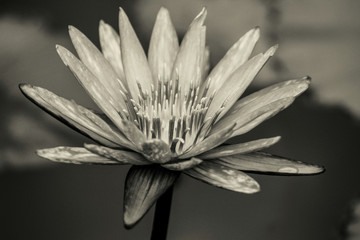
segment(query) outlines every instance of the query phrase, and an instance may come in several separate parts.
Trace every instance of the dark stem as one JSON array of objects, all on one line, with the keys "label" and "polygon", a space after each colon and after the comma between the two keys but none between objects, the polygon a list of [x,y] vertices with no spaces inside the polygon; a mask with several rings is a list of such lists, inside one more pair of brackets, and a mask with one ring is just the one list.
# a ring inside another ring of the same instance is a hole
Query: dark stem
[{"label": "dark stem", "polygon": [[166,240],[167,233],[169,221],[171,206],[173,190],[173,186],[171,186],[157,201],[155,209],[153,224],[153,226],[151,236],[151,240]]}]

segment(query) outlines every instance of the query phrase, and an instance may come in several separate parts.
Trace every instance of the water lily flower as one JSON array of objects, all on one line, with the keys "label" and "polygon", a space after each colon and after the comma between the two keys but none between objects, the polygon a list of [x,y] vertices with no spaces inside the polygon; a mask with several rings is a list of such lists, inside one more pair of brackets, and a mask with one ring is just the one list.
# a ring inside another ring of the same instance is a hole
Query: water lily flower
[{"label": "water lily flower", "polygon": [[260,35],[258,27],[249,31],[236,42],[216,66],[209,73],[209,51],[205,43],[206,28],[204,24],[207,12],[204,8],[190,25],[180,45],[176,32],[166,9],[162,7],[156,17],[147,57],[124,11],[120,8],[119,19],[119,35],[111,26],[100,20],[99,30],[101,51],[82,33],[73,26],[69,26],[69,33],[79,58],[62,46],[56,46],[57,51],[63,62],[73,73],[80,83],[100,109],[101,113],[86,108],[40,87],[24,84],[20,85],[22,92],[33,102],[53,116],[95,142],[81,147],[64,146],[38,150],[37,155],[53,161],[80,164],[133,164],[126,177],[124,203],[124,221],[126,226],[132,226],[140,220],[147,211],[166,190],[174,184],[180,172],[220,188],[249,194],[260,191],[259,184],[244,172],[302,175],[319,173],[323,171],[322,167],[267,154],[260,151],[278,142],[280,137],[267,138],[236,144],[226,144],[227,140],[247,132],[290,105],[296,97],[308,88],[310,81],[309,77],[281,82],[244,97],[240,98],[244,91],[267,61],[275,53],[277,45],[264,52],[249,58]]}]

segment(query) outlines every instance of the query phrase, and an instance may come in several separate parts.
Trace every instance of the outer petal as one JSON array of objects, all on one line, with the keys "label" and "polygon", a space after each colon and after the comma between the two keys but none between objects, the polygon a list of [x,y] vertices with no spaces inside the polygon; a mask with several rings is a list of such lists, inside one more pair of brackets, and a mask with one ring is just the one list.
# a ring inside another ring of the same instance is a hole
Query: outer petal
[{"label": "outer petal", "polygon": [[240,111],[236,112],[233,117],[224,119],[224,120],[218,122],[212,129],[209,135],[217,134],[219,132],[225,127],[236,122],[237,126],[235,130],[234,130],[232,134],[229,138],[245,133],[257,126],[264,121],[270,118],[275,115],[282,110],[289,106],[294,100],[293,98],[285,98],[271,103],[256,109],[256,108],[247,107],[244,111]]},{"label": "outer petal", "polygon": [[211,103],[207,112],[206,116],[209,117],[213,116],[220,107],[224,107],[219,117],[220,118],[227,112],[242,94],[251,82],[267,61],[275,52],[278,46],[274,46],[268,50],[265,54],[260,54],[254,57],[242,65],[237,69],[226,79],[224,83],[216,93],[214,98]]},{"label": "outer petal", "polygon": [[173,185],[178,176],[179,173],[167,170],[159,166],[133,166],[129,171],[127,175],[125,185],[124,208],[124,220],[125,226],[129,228],[135,225],[145,214],[149,209],[162,194],[172,185]]},{"label": "outer petal", "polygon": [[126,85],[125,73],[124,72],[121,54],[120,45],[120,38],[116,31],[109,25],[105,23],[105,22],[101,20],[99,26],[99,31],[100,43],[104,57],[106,58],[118,75],[122,82]]},{"label": "outer petal", "polygon": [[[304,78],[292,80],[285,81],[271,86],[251,94],[237,101],[225,116],[217,122],[215,126],[213,127],[212,132],[215,132],[222,128],[227,126],[232,123],[238,119],[242,119],[245,116],[251,116],[251,114],[254,114],[260,110],[268,108],[271,106],[281,106],[277,103],[284,103],[286,105],[287,102],[291,103],[293,100],[307,89],[310,83],[311,77],[304,77]],[[260,122],[261,118],[258,118],[257,121]],[[239,130],[236,135],[240,134]],[[267,119],[264,116],[263,119]],[[242,132],[249,131],[247,130]]]},{"label": "outer petal", "polygon": [[171,75],[171,71],[179,48],[178,38],[174,27],[171,21],[168,10],[162,7],[159,11],[156,20],[151,37],[150,42],[148,56],[149,65],[153,75],[154,83],[160,78],[161,80],[166,82],[170,80]]},{"label": "outer petal", "polygon": [[221,158],[218,160],[214,160],[215,163],[232,168],[240,170],[261,173],[268,173],[280,175],[302,175],[317,174],[322,172],[325,170],[323,167],[309,164],[298,161],[290,160],[285,158],[264,153],[258,152],[259,153],[242,154]]},{"label": "outer petal", "polygon": [[120,133],[116,133],[108,124],[90,110],[78,105],[73,101],[66,100],[43,88],[23,84],[19,86],[26,97],[53,116],[81,133],[106,146],[115,147],[123,146],[128,144],[128,142]]},{"label": "outer petal", "polygon": [[177,171],[183,171],[194,167],[198,165],[203,162],[202,159],[196,158],[192,158],[187,160],[175,163],[172,163],[164,164],[161,166],[170,170]]},{"label": "outer petal", "polygon": [[247,153],[261,150],[262,149],[267,148],[278,142],[280,140],[280,136],[277,137],[269,138],[252,141],[243,143],[227,145],[224,145],[211,150],[200,155],[198,157],[202,159],[212,159],[224,157],[234,155]]},{"label": "outer petal", "polygon": [[146,141],[146,137],[145,136],[136,126],[133,122],[127,120],[123,120],[121,121],[122,131],[133,144],[136,148],[138,150],[142,149],[141,148],[140,146]]},{"label": "outer petal", "polygon": [[192,148],[187,152],[182,155],[179,156],[180,159],[186,159],[191,157],[196,156],[209,150],[218,146],[228,140],[233,133],[236,124],[233,124],[212,135],[202,141],[198,143]]},{"label": "outer petal", "polygon": [[298,79],[281,82],[260,90],[245,97],[237,101],[230,110],[226,116],[226,117],[236,113],[236,112],[245,108],[258,108],[262,106],[266,105],[279,100],[292,97],[294,98],[298,96],[306,90],[308,89],[311,80],[312,79],[308,76]]},{"label": "outer petal", "polygon": [[201,164],[195,167],[183,172],[190,176],[210,184],[218,187],[223,188],[230,190],[249,194],[257,192],[260,190],[260,186],[256,181],[246,174],[240,171],[238,171],[228,167],[211,162],[206,161]]},{"label": "outer petal", "polygon": [[106,147],[92,144],[84,144],[84,147],[91,152],[106,158],[127,164],[138,165],[147,165],[152,164],[152,163],[148,161],[140,154],[135,152],[119,150]]},{"label": "outer petal", "polygon": [[95,154],[91,152],[84,148],[78,147],[68,147],[60,146],[60,147],[44,149],[37,150],[37,154],[42,157],[48,159],[52,161],[59,162],[77,164],[124,164],[124,163]]},{"label": "outer petal", "polygon": [[[123,132],[125,131],[123,124],[122,118],[120,115],[122,111],[119,112],[117,107],[116,100],[112,97],[107,88],[105,88],[83,63],[76,58],[73,54],[66,49],[60,46],[57,46],[57,50],[59,54],[65,65],[69,67],[84,88],[103,112],[107,115],[118,128]],[[134,148],[133,143],[125,146],[133,150]]]},{"label": "outer petal", "polygon": [[125,103],[123,98],[121,92],[126,92],[126,90],[122,84],[118,76],[109,63],[102,54],[95,46],[86,36],[73,26],[69,26],[69,34],[77,52],[81,60],[86,66],[94,75],[99,83],[104,87],[114,100],[113,104],[118,112],[125,108]]},{"label": "outer petal", "polygon": [[205,36],[206,28],[203,24],[205,20],[207,12],[205,7],[198,16],[194,19],[184,37],[181,43],[179,51],[175,61],[173,70],[172,75],[172,79],[179,78],[179,84],[181,87],[181,96],[184,96],[185,92],[188,91],[191,84],[199,83],[202,79],[201,75],[204,69],[200,69],[205,65],[203,63],[205,55]]},{"label": "outer petal", "polygon": [[243,36],[230,48],[226,54],[214,68],[208,76],[208,80],[212,79],[211,80],[209,90],[208,92],[211,93],[215,90],[220,88],[224,83],[226,79],[228,79],[233,72],[248,60],[259,38],[260,34],[259,28],[257,27],[250,30]]},{"label": "outer petal", "polygon": [[120,42],[121,51],[124,69],[129,90],[133,99],[138,99],[139,94],[138,83],[139,83],[144,91],[150,93],[151,89],[152,80],[152,76],[145,53],[131,25],[127,16],[121,7],[119,13]]}]

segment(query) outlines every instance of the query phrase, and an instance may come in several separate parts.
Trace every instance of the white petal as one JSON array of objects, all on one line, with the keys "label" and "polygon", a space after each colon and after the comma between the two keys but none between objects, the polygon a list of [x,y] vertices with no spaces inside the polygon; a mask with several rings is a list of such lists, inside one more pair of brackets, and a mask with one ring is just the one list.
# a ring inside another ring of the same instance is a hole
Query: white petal
[{"label": "white petal", "polygon": [[[203,68],[203,72],[202,75],[204,79],[208,74],[210,69],[210,50],[208,46],[206,46],[205,48],[204,55],[203,66],[202,70]],[[206,85],[203,83],[202,83],[202,84],[204,84],[199,87],[204,86]]]},{"label": "white petal", "polygon": [[121,55],[120,44],[120,38],[116,31],[109,25],[104,22],[105,21],[100,21],[99,27],[99,31],[100,43],[104,57],[106,58],[118,75],[121,81],[126,85],[126,82]]},{"label": "white petal", "polygon": [[207,79],[211,79],[209,90],[210,93],[217,89],[219,89],[230,76],[234,71],[247,61],[251,54],[259,38],[260,34],[259,28],[257,27],[250,30],[243,36],[231,47],[223,58],[219,62],[214,68],[209,75]]},{"label": "white petal", "polygon": [[263,106],[281,99],[292,97],[296,97],[308,89],[311,79],[309,76],[298,79],[290,80],[282,82],[275,84],[251,94],[237,101],[229,111],[227,115],[231,115],[245,107],[260,108],[258,107]]},{"label": "white petal", "polygon": [[232,133],[231,137],[246,133],[254,128],[264,121],[272,117],[281,111],[289,106],[294,100],[294,98],[284,98],[261,107],[257,109],[253,108],[247,108],[243,111],[239,111],[230,118],[227,118],[222,121],[220,121],[214,126],[210,132],[209,136],[216,134],[222,130],[225,126],[236,123],[237,125],[236,129]]},{"label": "white petal", "polygon": [[224,108],[219,117],[220,118],[227,112],[238,99],[242,94],[251,82],[267,61],[274,53],[278,47],[276,45],[268,50],[265,54],[260,54],[254,57],[242,65],[237,69],[229,76],[221,87],[216,93],[214,98],[210,105],[208,110],[206,116],[209,117],[213,116],[219,108],[223,106]]},{"label": "white petal", "polygon": [[116,73],[112,67],[99,50],[95,46],[86,36],[73,26],[69,26],[69,33],[74,46],[81,60],[86,66],[94,75],[98,81],[108,92],[115,101],[114,106],[118,112],[125,108],[125,103],[123,98],[121,92],[126,92],[125,88],[121,83]]},{"label": "white petal", "polygon": [[121,123],[122,129],[122,133],[136,146],[136,150],[140,150],[142,145],[146,140],[146,138],[144,134],[139,130],[133,122],[126,120],[122,120]]},{"label": "white petal", "polygon": [[159,166],[133,166],[129,171],[127,175],[125,185],[124,208],[124,222],[126,227],[130,228],[134,226],[145,214],[149,209],[155,202],[169,187],[173,185],[178,176],[177,172],[170,171],[163,168]]},{"label": "white petal", "polygon": [[194,167],[198,165],[203,162],[202,159],[196,158],[193,157],[193,158],[183,161],[175,163],[170,163],[161,165],[161,166],[170,170],[177,171],[183,171]]},{"label": "white petal", "polygon": [[257,153],[241,154],[222,158],[218,160],[213,161],[217,163],[225,166],[244,171],[250,171],[260,173],[270,173],[280,175],[302,175],[317,174],[323,172],[324,168],[320,166],[305,163],[288,159],[281,157],[259,152]]},{"label": "white petal", "polygon": [[52,161],[59,162],[77,164],[121,164],[120,162],[100,156],[91,152],[84,148],[78,147],[70,147],[60,146],[60,147],[44,149],[37,150],[37,154],[42,157]]},{"label": "white petal", "polygon": [[191,83],[195,84],[200,82],[203,78],[202,74],[204,65],[203,63],[205,54],[205,38],[206,28],[203,24],[207,13],[205,7],[198,16],[194,19],[184,37],[181,43],[179,51],[175,61],[173,70],[172,75],[172,79],[179,78],[179,84],[181,87],[181,96],[183,97],[186,91],[188,91]]},{"label": "white petal", "polygon": [[156,82],[159,78],[164,81],[169,81],[171,76],[171,72],[179,47],[178,38],[174,27],[171,21],[168,10],[162,7],[159,11],[156,20],[151,37],[150,42],[148,54],[148,59],[150,68],[153,74],[153,78]]},{"label": "white petal", "polygon": [[150,93],[151,89],[152,80],[152,76],[145,53],[131,25],[127,16],[121,7],[120,9],[119,14],[120,42],[120,46],[122,55],[123,64],[127,83],[130,92],[133,99],[138,99],[139,94],[138,83],[140,84],[144,92]]},{"label": "white petal", "polygon": [[237,101],[225,116],[216,123],[212,130],[214,132],[232,123],[244,118],[244,116],[252,117],[251,114],[262,109],[266,109],[269,105],[277,106],[281,107],[281,102],[285,106],[290,103],[298,96],[308,88],[310,81],[310,77],[304,77],[304,78],[282,82],[263,89],[247,96]]},{"label": "white petal", "polygon": [[240,171],[224,166],[208,161],[204,161],[203,163],[195,167],[183,172],[190,176],[220,188],[224,188],[233,191],[245,193],[249,194],[258,192],[260,190],[260,186],[256,181],[246,174]]},{"label": "white petal", "polygon": [[135,152],[119,150],[106,147],[92,144],[84,144],[84,147],[88,150],[96,154],[112,160],[115,160],[119,162],[124,164],[141,165],[147,165],[152,164],[146,160],[141,154]]},{"label": "white petal", "polygon": [[42,88],[29,85],[20,85],[21,91],[32,101],[39,106],[44,109],[53,116],[78,131],[79,131],[87,136],[104,145],[112,147],[117,147],[125,145],[129,144],[122,134],[116,132],[104,121],[90,110],[78,105],[73,101],[62,98],[47,90]]},{"label": "white petal", "polygon": [[179,156],[180,159],[185,159],[189,158],[193,156],[196,156],[207,151],[220,145],[230,138],[230,137],[233,133],[236,124],[232,124],[214,134],[195,144],[189,151],[184,153],[184,154]]},{"label": "white petal", "polygon": [[218,147],[202,154],[198,156],[200,158],[205,160],[206,159],[212,159],[229,156],[238,154],[242,154],[261,150],[269,147],[276,143],[280,140],[280,139],[279,135],[278,137],[269,138],[256,140],[248,142],[236,144],[226,145]]},{"label": "white petal", "polygon": [[[116,107],[116,100],[112,98],[111,94],[108,91],[88,69],[87,67],[70,52],[66,49],[60,46],[57,46],[57,50],[59,55],[63,61],[66,66],[68,66],[77,78],[83,87],[88,93],[99,107],[111,120],[119,129],[122,133],[126,130],[123,125],[122,118],[119,114],[123,112],[119,112]],[[133,144],[125,146],[133,150],[135,149]]]}]

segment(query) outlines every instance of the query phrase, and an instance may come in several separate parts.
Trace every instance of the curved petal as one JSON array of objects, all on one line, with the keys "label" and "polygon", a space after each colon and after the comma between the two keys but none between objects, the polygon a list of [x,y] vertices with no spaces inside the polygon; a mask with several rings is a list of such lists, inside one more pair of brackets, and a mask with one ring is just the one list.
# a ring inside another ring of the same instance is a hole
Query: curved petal
[{"label": "curved petal", "polygon": [[145,214],[155,202],[169,187],[173,185],[179,174],[178,172],[169,171],[159,166],[133,166],[129,171],[126,178],[125,184],[124,207],[124,222],[126,227],[130,228],[134,226]]},{"label": "curved petal", "polygon": [[193,156],[196,156],[209,150],[218,146],[228,140],[233,133],[236,124],[233,124],[229,126],[210,136],[199,142],[192,148],[187,152],[186,152],[178,157],[181,159],[185,159],[189,158]]},{"label": "curved petal", "polygon": [[[239,111],[243,111],[244,108],[251,108],[255,109],[265,105],[267,105],[276,101],[287,98],[295,98],[308,89],[311,79],[309,76],[298,79],[290,80],[274,84],[266,88],[262,89],[247,96],[237,101],[229,111],[224,118],[231,116]],[[223,119],[218,122],[220,123]]]},{"label": "curved petal", "polygon": [[161,80],[165,82],[169,81],[171,76],[171,71],[179,48],[179,44],[177,35],[174,27],[171,21],[169,13],[167,9],[161,7],[157,16],[156,20],[151,37],[150,42],[148,54],[148,59],[150,68],[152,72],[155,84],[157,80]]},{"label": "curved petal", "polygon": [[68,125],[75,130],[106,146],[113,147],[125,146],[128,145],[128,141],[120,133],[116,133],[107,123],[90,110],[78,105],[74,101],[70,101],[59,96],[45,89],[27,84],[23,84],[19,86],[24,95],[37,105],[54,117]]},{"label": "curved petal", "polygon": [[122,128],[122,132],[133,144],[137,150],[140,150],[142,145],[146,140],[146,138],[145,136],[133,122],[126,120],[122,120],[121,123]]},{"label": "curved petal", "polygon": [[[99,107],[112,121],[121,132],[123,132],[127,129],[124,128],[122,119],[127,117],[121,115],[123,111],[118,111],[116,100],[112,97],[107,88],[105,88],[103,84],[99,82],[97,78],[92,74],[86,66],[69,51],[65,48],[57,45],[57,50],[59,54],[65,65],[69,67],[84,88]],[[128,145],[123,145],[131,149],[134,149],[133,143]]]},{"label": "curved petal", "polygon": [[[295,98],[305,91],[309,86],[311,78],[309,76],[299,79],[285,81],[268,87],[251,94],[237,101],[225,116],[218,121],[212,128],[212,133],[217,131],[237,121],[239,127],[243,127],[235,132],[233,136],[242,134],[248,131],[270,117],[274,115],[291,104]],[[249,120],[245,118],[253,119],[247,124],[245,126],[238,121],[241,121],[244,123]],[[271,112],[263,114],[264,110],[267,110]]]},{"label": "curved petal", "polygon": [[107,61],[108,61],[116,72],[119,77],[122,81],[122,83],[126,85],[125,73],[124,72],[121,54],[120,45],[120,38],[116,31],[108,24],[101,20],[99,26],[99,35],[102,52]]},{"label": "curved petal", "polygon": [[[275,84],[251,94],[237,101],[232,107],[227,114],[214,125],[212,129],[213,132],[223,128],[236,121],[244,116],[249,116],[253,113],[257,112],[260,109],[265,109],[271,106],[281,105],[276,103],[283,103],[284,107],[286,107],[287,102],[291,103],[294,99],[306,90],[309,86],[311,78],[308,76],[298,79],[290,80]],[[240,131],[239,132],[235,135],[239,135]],[[242,132],[249,131],[247,130]]]},{"label": "curved petal", "polygon": [[91,152],[92,152],[103,157],[113,160],[115,160],[124,164],[141,165],[147,165],[152,164],[152,163],[148,161],[140,154],[136,152],[120,150],[110,148],[102,146],[91,144],[84,144],[84,147]]},{"label": "curved petal", "polygon": [[203,8],[199,15],[194,19],[184,37],[181,43],[180,48],[175,61],[172,73],[172,79],[179,79],[179,84],[181,88],[181,96],[183,97],[187,91],[188,91],[192,83],[197,87],[203,77],[202,75],[203,69],[201,69],[204,65],[203,63],[205,55],[205,38],[206,28],[203,24],[205,20],[207,12],[205,8]]},{"label": "curved petal", "polygon": [[219,119],[227,112],[243,93],[248,86],[271,56],[276,52],[277,46],[273,46],[275,47],[270,48],[266,53],[257,55],[243,64],[230,75],[220,87],[217,91],[211,103],[207,112],[206,117],[211,117],[217,112],[219,108],[223,107],[224,108],[221,113],[218,119]]},{"label": "curved petal", "polygon": [[120,47],[122,55],[123,65],[125,73],[127,84],[132,97],[134,100],[138,99],[139,93],[138,82],[143,90],[143,91],[149,93],[151,92],[152,76],[145,53],[134,30],[131,25],[127,16],[122,8],[120,8],[119,15],[120,41]]},{"label": "curved petal", "polygon": [[277,137],[262,139],[252,141],[243,143],[227,145],[224,145],[211,150],[200,155],[198,157],[205,160],[206,159],[212,159],[224,157],[234,155],[247,153],[261,150],[269,147],[276,143],[280,140],[280,136],[277,136]]},{"label": "curved petal", "polygon": [[210,73],[207,80],[211,79],[208,93],[211,93],[216,90],[220,88],[224,83],[226,79],[228,79],[233,72],[248,60],[260,36],[260,31],[257,26],[249,31],[244,35],[229,49],[225,55],[214,68]]},{"label": "curved petal", "polygon": [[214,125],[209,134],[209,136],[216,134],[222,130],[222,129],[230,124],[236,123],[237,127],[229,138],[245,133],[251,130],[255,127],[259,125],[259,124],[275,115],[282,110],[288,107],[294,100],[294,98],[284,98],[286,99],[281,99],[266,105],[262,106],[258,108],[253,108],[253,106],[248,106],[241,111],[236,112],[232,117],[225,118]]},{"label": "curved petal", "polygon": [[69,26],[69,34],[73,44],[81,60],[85,65],[94,75],[99,84],[100,84],[104,87],[114,100],[114,106],[118,112],[125,108],[125,103],[121,93],[126,91],[118,76],[104,56],[88,38],[81,32],[73,26]]},{"label": "curved petal", "polygon": [[[210,60],[210,50],[208,46],[206,46],[205,49],[204,54],[203,66],[202,68],[203,70],[202,75],[204,79],[209,73],[211,63]],[[206,84],[205,83],[201,83],[200,89],[203,85],[205,88]],[[201,100],[200,98],[199,102]]]},{"label": "curved petal", "polygon": [[324,167],[319,166],[305,163],[303,162],[291,160],[281,157],[259,152],[256,153],[242,154],[221,158],[217,160],[214,160],[215,163],[232,168],[244,171],[249,171],[259,173],[269,173],[279,175],[308,175],[321,173],[325,170]]},{"label": "curved petal", "polygon": [[170,170],[177,171],[183,171],[194,167],[198,165],[203,162],[203,160],[198,158],[194,158],[193,156],[193,158],[183,161],[174,163],[170,163],[161,165],[161,166]]},{"label": "curved petal", "polygon": [[254,193],[260,191],[260,187],[258,183],[248,175],[240,171],[221,165],[212,162],[206,161],[195,167],[188,170],[184,171],[184,173],[190,176],[215,186],[233,191],[245,193],[249,194]]},{"label": "curved petal", "polygon": [[80,164],[123,164],[121,162],[98,155],[91,152],[84,148],[78,147],[72,147],[60,146],[60,147],[44,149],[37,150],[37,155],[52,161],[65,163]]}]

